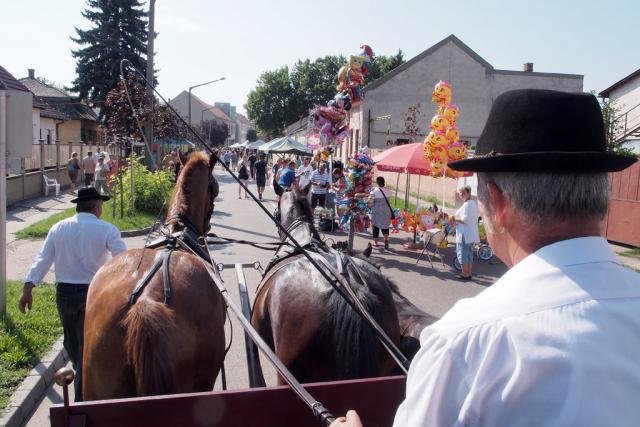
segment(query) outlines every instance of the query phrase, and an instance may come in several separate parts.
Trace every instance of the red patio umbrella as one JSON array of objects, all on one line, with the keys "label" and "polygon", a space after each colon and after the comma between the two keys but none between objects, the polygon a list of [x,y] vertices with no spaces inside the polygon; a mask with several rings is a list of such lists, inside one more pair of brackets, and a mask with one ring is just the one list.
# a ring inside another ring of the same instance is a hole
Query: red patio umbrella
[{"label": "red patio umbrella", "polygon": [[424,156],[424,149],[422,143],[415,143],[411,144],[401,145],[384,151],[374,157],[373,160],[376,164],[378,170],[383,171],[403,173],[418,175],[428,175],[432,172],[429,163]]}]

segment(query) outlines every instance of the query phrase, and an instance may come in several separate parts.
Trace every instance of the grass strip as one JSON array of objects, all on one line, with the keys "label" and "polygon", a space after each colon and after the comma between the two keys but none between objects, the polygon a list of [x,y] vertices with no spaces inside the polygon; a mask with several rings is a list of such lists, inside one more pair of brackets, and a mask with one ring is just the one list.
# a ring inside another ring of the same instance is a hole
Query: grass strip
[{"label": "grass strip", "polygon": [[[117,208],[115,218],[113,217],[112,206],[113,201],[108,201],[103,204],[101,219],[113,224],[121,231],[133,230],[145,228],[150,226],[155,222],[156,216],[145,212],[136,212],[134,216],[125,214],[121,219]],[[70,208],[62,212],[57,213],[43,220],[37,222],[16,233],[16,238],[21,239],[41,239],[45,238],[51,227],[58,222],[64,219],[75,215],[75,208]]]},{"label": "grass strip", "polygon": [[33,289],[33,309],[26,314],[19,313],[18,302],[22,292],[23,282],[9,281],[7,285],[7,313],[1,317],[0,328],[0,412],[3,412],[12,394],[29,372],[51,348],[53,344],[62,334],[62,327],[60,323],[55,300],[55,286],[51,284],[44,284]]},{"label": "grass strip", "polygon": [[619,255],[623,256],[636,258],[640,258],[640,248],[636,248],[628,250],[619,253]]}]

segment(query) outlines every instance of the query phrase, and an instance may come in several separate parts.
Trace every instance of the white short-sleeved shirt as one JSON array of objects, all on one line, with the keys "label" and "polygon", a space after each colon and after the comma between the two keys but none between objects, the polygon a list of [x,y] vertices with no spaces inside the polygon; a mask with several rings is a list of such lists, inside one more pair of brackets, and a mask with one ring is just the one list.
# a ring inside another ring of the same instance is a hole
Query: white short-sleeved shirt
[{"label": "white short-sleeved shirt", "polygon": [[25,282],[40,283],[53,263],[55,262],[55,275],[57,283],[89,284],[97,271],[110,257],[126,250],[126,244],[122,241],[120,231],[112,224],[101,220],[91,213],[84,212],[58,222],[51,228],[35,261],[30,268],[25,278]]},{"label": "white short-sleeved shirt", "polygon": [[464,243],[476,243],[480,241],[479,236],[478,223],[479,213],[477,203],[471,199],[464,202],[462,206],[455,212],[455,217],[461,221],[456,224],[456,243],[462,243],[464,238]]},{"label": "white short-sleeved shirt", "polygon": [[303,165],[298,168],[295,175],[300,177],[299,186],[300,188],[304,188],[311,180],[312,175],[314,171],[312,165],[310,164],[306,166]]},{"label": "white short-sleeved shirt", "polygon": [[461,300],[439,321],[425,329],[421,335],[421,348],[412,362],[408,376],[406,398],[397,411],[394,427],[444,426],[637,426],[640,422],[640,275],[620,265],[606,241],[599,237],[585,237],[558,242],[542,248],[513,267],[495,284],[474,298]]}]

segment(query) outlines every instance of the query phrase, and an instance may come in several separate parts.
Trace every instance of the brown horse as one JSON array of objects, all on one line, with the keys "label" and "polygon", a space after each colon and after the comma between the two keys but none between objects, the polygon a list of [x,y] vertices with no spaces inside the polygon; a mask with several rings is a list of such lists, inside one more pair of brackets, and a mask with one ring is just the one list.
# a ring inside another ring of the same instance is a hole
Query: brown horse
[{"label": "brown horse", "polygon": [[[186,251],[178,250],[172,253],[168,261],[168,272],[171,295],[165,304],[164,281],[165,268],[161,267],[151,278],[134,303],[130,305],[130,297],[134,288],[162,255],[162,250],[147,249],[129,250],[113,258],[100,269],[91,282],[87,299],[84,329],[83,394],[85,400],[105,399],[211,390],[223,362],[225,341],[224,336],[225,306],[222,298],[199,258]],[[218,185],[212,174],[216,161],[216,155],[208,156],[201,152],[193,152],[187,161],[181,157],[184,166],[178,178],[168,212],[166,225],[170,233],[189,232],[201,236],[208,231],[214,198],[218,195]]]},{"label": "brown horse", "polygon": [[[371,326],[365,322],[331,286],[312,265],[307,259],[298,254],[286,254],[286,249],[277,251],[274,261],[268,267],[255,300],[252,315],[252,324],[297,379],[302,382],[328,381],[389,375],[392,371],[395,363],[380,343]],[[389,283],[376,267],[366,261],[345,255],[346,261],[343,269],[352,289],[368,311],[396,345],[400,342],[399,323]],[[338,263],[334,252],[330,252],[321,241],[313,225],[311,209],[307,194],[309,187],[284,193],[281,187],[274,183],[274,187],[280,198],[279,202],[280,222],[298,242],[306,246],[317,259],[324,257],[335,269]]]}]

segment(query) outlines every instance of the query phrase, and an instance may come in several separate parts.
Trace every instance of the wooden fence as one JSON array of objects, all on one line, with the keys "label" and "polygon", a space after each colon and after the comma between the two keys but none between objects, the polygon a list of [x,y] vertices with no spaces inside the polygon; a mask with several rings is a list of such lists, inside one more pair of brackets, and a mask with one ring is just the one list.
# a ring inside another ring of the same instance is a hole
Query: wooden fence
[{"label": "wooden fence", "polygon": [[633,166],[623,171],[611,174],[611,205],[605,223],[604,230],[604,234],[607,240],[637,247],[640,247],[640,162],[636,162]]}]

